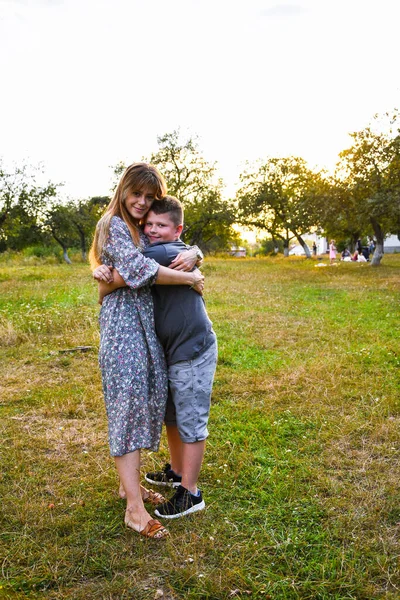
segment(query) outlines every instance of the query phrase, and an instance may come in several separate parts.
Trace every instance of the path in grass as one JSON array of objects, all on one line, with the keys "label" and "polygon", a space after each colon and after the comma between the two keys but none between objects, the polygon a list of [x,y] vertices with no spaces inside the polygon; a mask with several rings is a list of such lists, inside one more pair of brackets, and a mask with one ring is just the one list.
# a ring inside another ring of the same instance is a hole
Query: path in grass
[{"label": "path in grass", "polygon": [[[170,524],[171,538],[162,544],[142,540],[122,527],[123,502],[117,499],[115,470],[108,454],[105,417],[97,360],[98,335],[96,293],[85,266],[0,264],[0,322],[2,473],[2,577],[0,598],[109,599],[219,599],[237,597],[272,598],[364,599],[399,598],[399,364],[399,319],[400,257],[387,255],[381,268],[350,264],[322,269],[303,259],[208,259],[204,270],[207,277],[207,305],[219,339],[220,358],[214,390],[209,443],[201,483],[208,510]],[[146,454],[144,470],[160,466],[168,457],[164,441],[159,454]],[[59,352],[77,346],[93,346],[88,352]]]}]

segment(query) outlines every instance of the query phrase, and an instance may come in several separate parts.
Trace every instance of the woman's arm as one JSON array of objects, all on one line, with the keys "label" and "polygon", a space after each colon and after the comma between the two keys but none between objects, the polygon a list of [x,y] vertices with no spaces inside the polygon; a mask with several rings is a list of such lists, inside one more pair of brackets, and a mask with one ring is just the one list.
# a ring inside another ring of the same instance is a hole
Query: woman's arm
[{"label": "woman's arm", "polygon": [[198,269],[190,272],[174,270],[160,265],[156,276],[155,284],[160,285],[188,285],[196,291],[201,294],[204,288],[204,277]]},{"label": "woman's arm", "polygon": [[191,271],[195,266],[200,267],[203,262],[204,255],[198,246],[192,246],[186,251],[179,253],[173,261],[172,260],[169,268],[176,270]]},{"label": "woman's arm", "polygon": [[[179,253],[171,263],[168,268],[178,271],[191,271],[195,266],[199,267],[202,265],[204,256],[200,249],[196,245],[186,251]],[[105,282],[110,284],[113,280],[113,268],[106,265],[101,265],[93,271],[93,276],[96,280]],[[116,289],[119,287],[124,287],[123,285],[119,285]]]},{"label": "woman's arm", "polygon": [[[110,224],[109,236],[104,251],[107,261],[112,264],[121,276],[127,286],[133,289],[138,289],[144,285],[156,283],[160,285],[188,285],[194,288],[197,292],[201,293],[204,286],[204,276],[198,271],[187,272],[179,270],[177,271],[161,266],[155,261],[149,258],[145,258],[134,244],[127,226],[119,217],[113,217]],[[93,276],[97,279],[107,282],[111,281],[111,276],[105,264],[94,270]]]},{"label": "woman's arm", "polygon": [[[179,271],[175,271],[160,265],[156,276],[155,284],[160,285],[188,285],[202,296],[204,286],[204,277],[198,269],[191,272]],[[99,302],[101,305],[105,296],[122,287],[126,287],[126,283],[117,270],[113,269],[112,272],[113,278],[112,282],[108,283],[103,279],[96,277],[99,281]],[[97,268],[93,274],[95,277],[95,272],[100,268]],[[104,265],[103,265],[106,269],[111,270]]]},{"label": "woman's arm", "polygon": [[[127,287],[126,283],[119,273],[114,269],[111,270],[107,267],[106,267],[111,274],[112,279],[108,282],[97,277],[96,278],[98,281],[98,289],[99,297],[98,301],[101,305],[105,296],[122,287]],[[95,271],[99,270],[97,268]]]}]

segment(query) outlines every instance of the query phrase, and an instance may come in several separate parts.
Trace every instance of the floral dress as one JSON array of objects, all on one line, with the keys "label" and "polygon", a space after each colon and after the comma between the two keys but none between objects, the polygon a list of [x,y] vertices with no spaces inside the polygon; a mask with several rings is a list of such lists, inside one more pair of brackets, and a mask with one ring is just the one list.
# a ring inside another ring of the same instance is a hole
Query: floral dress
[{"label": "floral dress", "polygon": [[[103,389],[107,413],[110,450],[111,456],[120,456],[141,448],[147,448],[154,451],[158,450],[167,396],[167,374],[163,350],[155,332],[152,297],[149,286],[155,281],[159,265],[154,261],[143,256],[140,249],[135,246],[128,228],[121,218],[114,216],[111,220],[109,234],[101,257],[103,263],[116,268],[129,287],[118,289],[104,298],[100,314],[100,334],[101,338],[99,360],[102,376]],[[149,243],[141,233],[141,242],[144,246]]]}]

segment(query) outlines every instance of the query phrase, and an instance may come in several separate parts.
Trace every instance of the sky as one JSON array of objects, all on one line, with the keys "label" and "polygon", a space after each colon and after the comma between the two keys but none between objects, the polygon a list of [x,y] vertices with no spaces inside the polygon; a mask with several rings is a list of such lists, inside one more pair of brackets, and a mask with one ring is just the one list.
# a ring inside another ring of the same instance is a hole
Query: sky
[{"label": "sky", "polygon": [[246,161],[293,155],[304,157],[312,168],[334,168],[339,152],[352,144],[348,133],[365,128],[375,114],[400,108],[398,24],[400,20],[400,2],[394,0],[0,0],[0,60],[2,89],[0,96],[0,156],[6,164],[42,164],[48,180],[64,183],[63,196],[77,198],[108,194],[112,183],[112,166],[122,160],[128,165],[157,151],[157,137],[180,127],[182,137],[198,136],[200,149],[207,160],[217,162],[218,171],[226,185],[226,196],[232,196]]}]

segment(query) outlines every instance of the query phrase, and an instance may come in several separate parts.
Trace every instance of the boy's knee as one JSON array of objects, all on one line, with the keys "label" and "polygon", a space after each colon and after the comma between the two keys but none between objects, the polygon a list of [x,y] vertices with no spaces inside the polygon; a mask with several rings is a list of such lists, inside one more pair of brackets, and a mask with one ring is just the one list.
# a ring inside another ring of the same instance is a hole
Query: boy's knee
[{"label": "boy's knee", "polygon": [[203,436],[203,434],[200,434],[200,436],[187,436],[179,434],[182,442],[186,444],[194,444],[200,442],[202,442],[206,440],[208,436],[208,429]]}]

